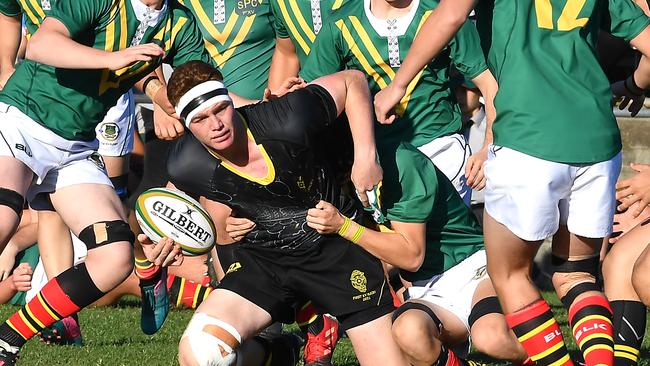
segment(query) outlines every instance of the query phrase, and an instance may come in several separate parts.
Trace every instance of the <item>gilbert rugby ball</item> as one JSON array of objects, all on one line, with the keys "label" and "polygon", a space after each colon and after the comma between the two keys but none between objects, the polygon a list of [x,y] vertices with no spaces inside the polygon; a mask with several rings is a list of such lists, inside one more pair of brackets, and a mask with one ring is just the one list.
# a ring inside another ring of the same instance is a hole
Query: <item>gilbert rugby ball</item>
[{"label": "gilbert rugby ball", "polygon": [[191,256],[200,255],[210,251],[215,242],[215,227],[209,215],[201,205],[191,197],[181,192],[164,188],[152,188],[141,194],[137,199],[135,209],[137,222],[142,230],[154,243],[165,237],[171,238],[181,246],[183,254]]}]

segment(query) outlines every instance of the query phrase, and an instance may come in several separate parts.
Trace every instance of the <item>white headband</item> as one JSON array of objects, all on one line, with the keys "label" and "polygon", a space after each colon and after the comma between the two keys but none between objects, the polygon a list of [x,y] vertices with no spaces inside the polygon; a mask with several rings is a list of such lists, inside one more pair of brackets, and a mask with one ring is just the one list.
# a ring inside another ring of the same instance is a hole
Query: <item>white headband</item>
[{"label": "white headband", "polygon": [[220,102],[226,101],[232,103],[232,100],[228,94],[228,90],[222,82],[214,80],[210,80],[195,86],[185,93],[180,99],[175,109],[177,114],[184,120],[185,126],[189,128],[189,125],[193,117],[200,111],[208,108]]}]

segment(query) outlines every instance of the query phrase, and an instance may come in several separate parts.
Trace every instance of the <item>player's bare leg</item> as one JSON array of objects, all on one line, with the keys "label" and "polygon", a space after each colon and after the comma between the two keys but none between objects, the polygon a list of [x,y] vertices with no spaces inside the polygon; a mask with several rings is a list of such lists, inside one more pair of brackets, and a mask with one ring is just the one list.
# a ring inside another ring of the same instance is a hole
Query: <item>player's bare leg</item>
[{"label": "player's bare leg", "polygon": [[641,300],[646,306],[650,305],[650,276],[648,275],[650,272],[650,246],[647,246],[641,255],[637,260],[634,265],[632,280],[635,289]]},{"label": "player's bare leg", "polygon": [[48,279],[53,278],[72,266],[74,258],[72,240],[70,234],[70,230],[58,213],[52,210],[38,210],[38,217],[39,222],[38,231],[38,243],[39,253]]},{"label": "player's bare leg", "polygon": [[613,365],[614,349],[612,318],[612,310],[607,299],[601,291],[596,281],[599,265],[599,253],[604,238],[589,238],[569,233],[566,225],[561,225],[553,239],[553,265],[554,273],[552,279],[556,292],[569,312],[569,323],[576,342],[583,353],[586,365]]},{"label": "player's bare leg", "polygon": [[347,330],[347,334],[351,341],[356,355],[360,365],[377,365],[381,364],[400,365],[408,365],[406,357],[402,352],[392,337],[391,328],[391,313],[364,324]]},{"label": "player's bare leg", "polygon": [[[613,316],[615,364],[628,365],[636,365],[639,358],[639,353],[645,333],[647,306],[642,302],[633,285],[633,271],[635,266],[631,266],[642,254],[647,246],[647,239],[650,234],[650,225],[641,224],[623,236],[614,244],[604,260],[602,269],[605,293],[612,308]],[[647,292],[647,287],[640,287],[640,291]]]},{"label": "player's bare leg", "polygon": [[492,281],[508,323],[526,350],[528,354],[537,365],[547,365],[555,362],[559,365],[572,365],[559,326],[553,317],[551,310],[533,283],[531,277],[531,272],[533,259],[542,241],[529,242],[521,239],[515,235],[506,227],[494,219],[489,213],[485,212],[483,222],[488,272]]},{"label": "player's bare leg", "polygon": [[0,216],[3,220],[0,220],[0,248],[4,248],[7,243],[17,228],[20,221],[20,214],[22,211],[27,190],[32,180],[33,173],[23,162],[11,157],[0,157],[0,171],[3,171],[0,175]]},{"label": "player's bare leg", "polygon": [[[501,360],[507,360],[517,364],[524,364],[528,359],[528,355],[511,330],[508,326],[505,317],[502,313],[492,312],[479,317],[470,326],[470,332],[473,346],[479,351],[494,358]],[[485,279],[479,285],[475,292],[472,304],[473,308],[473,313],[480,301],[489,301],[497,296],[492,283],[489,279]]]}]

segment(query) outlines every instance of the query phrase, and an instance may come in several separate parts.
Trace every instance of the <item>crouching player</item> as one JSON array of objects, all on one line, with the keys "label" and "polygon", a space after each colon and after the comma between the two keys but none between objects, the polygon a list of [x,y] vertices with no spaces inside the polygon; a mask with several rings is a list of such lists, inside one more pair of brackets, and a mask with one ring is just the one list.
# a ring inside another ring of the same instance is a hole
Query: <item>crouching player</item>
[{"label": "crouching player", "polygon": [[168,164],[170,180],[177,188],[204,199],[206,207],[219,226],[233,212],[257,224],[232,250],[232,262],[218,288],[200,305],[180,341],[179,356],[181,365],[232,365],[242,341],[250,338],[273,321],[292,322],[296,304],[310,299],[318,311],[335,315],[350,337],[361,365],[404,365],[406,360],[393,340],[390,331],[390,315],[394,309],[380,261],[361,248],[338,236],[321,235],[307,226],[306,212],[322,198],[336,203],[338,209],[352,217],[358,216],[354,198],[343,193],[330,164],[331,156],[323,153],[323,138],[330,132],[338,115],[345,109],[354,141],[354,160],[352,180],[359,191],[365,192],[381,180],[381,169],[376,162],[369,90],[364,75],[357,71],[346,71],[319,79],[307,87],[268,102],[235,109],[218,70],[203,62],[191,62],[176,69],[168,84],[168,95],[189,131],[171,152]]},{"label": "crouching player", "polygon": [[495,358],[521,363],[528,362],[526,353],[509,329],[501,310],[486,269],[486,258],[480,226],[451,183],[429,159],[410,144],[403,143],[396,149],[382,149],[383,153],[380,157],[384,175],[381,197],[382,215],[390,221],[391,230],[374,231],[355,223],[329,203],[322,201],[308,211],[307,224],[321,234],[338,234],[384,261],[401,269],[401,277],[412,284],[404,297],[409,299],[393,314],[393,336],[413,365],[469,365],[450,349],[465,342],[470,334],[474,346],[480,351]]}]

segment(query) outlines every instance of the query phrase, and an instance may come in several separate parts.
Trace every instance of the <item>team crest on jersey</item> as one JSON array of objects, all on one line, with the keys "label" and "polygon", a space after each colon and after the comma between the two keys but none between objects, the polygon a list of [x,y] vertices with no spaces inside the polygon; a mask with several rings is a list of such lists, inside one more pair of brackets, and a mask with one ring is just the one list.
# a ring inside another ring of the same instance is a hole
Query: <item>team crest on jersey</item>
[{"label": "team crest on jersey", "polygon": [[351,274],[350,279],[352,286],[357,290],[362,293],[368,292],[367,291],[367,279],[363,271],[358,270],[354,270]]},{"label": "team crest on jersey", "polygon": [[105,164],[102,157],[99,153],[95,152],[93,152],[87,159],[94,163],[100,170],[105,170]]},{"label": "team crest on jersey", "polygon": [[239,0],[236,6],[235,11],[238,15],[245,16],[251,16],[256,14],[257,8],[264,0]]},{"label": "team crest on jersey", "polygon": [[116,123],[108,122],[101,125],[99,131],[102,137],[106,140],[111,142],[117,140],[117,139],[119,135],[119,127]]},{"label": "team crest on jersey", "polygon": [[235,262],[231,264],[226,272],[226,274],[228,274],[234,272],[235,272],[241,268],[242,268],[240,262]]},{"label": "team crest on jersey", "polygon": [[475,271],[475,274],[473,278],[474,280],[478,280],[482,278],[487,274],[487,270],[486,266],[482,266]]}]

